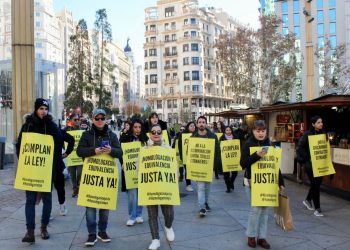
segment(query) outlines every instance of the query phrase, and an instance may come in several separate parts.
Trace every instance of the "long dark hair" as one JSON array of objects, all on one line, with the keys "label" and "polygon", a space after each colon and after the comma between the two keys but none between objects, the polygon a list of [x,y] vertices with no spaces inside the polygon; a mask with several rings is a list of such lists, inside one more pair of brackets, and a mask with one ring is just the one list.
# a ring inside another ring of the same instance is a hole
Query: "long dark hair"
[{"label": "long dark hair", "polygon": [[143,124],[143,123],[140,119],[137,119],[133,120],[133,121],[130,126],[130,134],[132,137],[134,133],[133,128],[134,124],[138,123],[139,124],[141,125],[141,132],[138,138],[143,146],[144,145],[147,143],[148,139],[148,138],[145,131]]},{"label": "long dark hair", "polygon": [[190,125],[193,124],[194,124],[195,128],[195,132],[194,130],[195,133],[197,131],[197,127],[195,122],[193,121],[191,121],[187,123],[184,133],[190,133],[189,128]]}]

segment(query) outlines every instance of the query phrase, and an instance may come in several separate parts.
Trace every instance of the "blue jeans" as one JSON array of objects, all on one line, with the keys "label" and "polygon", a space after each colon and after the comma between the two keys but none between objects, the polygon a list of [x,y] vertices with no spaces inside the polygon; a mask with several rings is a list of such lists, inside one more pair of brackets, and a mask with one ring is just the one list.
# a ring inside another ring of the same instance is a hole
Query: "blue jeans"
[{"label": "blue jeans", "polygon": [[142,215],[142,211],[143,207],[142,206],[138,206],[138,190],[136,187],[135,189],[131,189],[127,190],[128,206],[128,210],[129,218],[130,220],[134,220],[138,217],[141,217]]},{"label": "blue jeans", "polygon": [[[25,209],[26,223],[27,229],[35,229],[35,205],[38,193],[39,192],[30,191],[26,191],[26,200]],[[52,193],[50,192],[42,192],[41,195],[42,195],[43,207],[42,213],[41,222],[44,225],[48,225],[49,223],[50,216],[52,207]]]},{"label": "blue jeans", "polygon": [[[88,233],[91,234],[96,234],[96,225],[97,227],[96,219],[96,215],[97,209],[95,208],[86,207],[86,218]],[[99,209],[99,215],[98,228],[99,232],[106,232],[106,230],[108,222],[109,210],[103,209]]]},{"label": "blue jeans", "polygon": [[203,182],[199,181],[197,182],[198,198],[198,204],[200,208],[201,209],[205,209],[205,203],[208,203],[209,194],[210,190],[211,183],[209,182]]},{"label": "blue jeans", "polygon": [[[269,207],[255,207],[251,206],[251,208],[248,220],[246,233],[247,237],[256,237],[260,239],[266,239],[267,235],[268,214]],[[251,191],[250,187],[245,186],[246,193],[249,200],[250,202],[251,200]]]}]

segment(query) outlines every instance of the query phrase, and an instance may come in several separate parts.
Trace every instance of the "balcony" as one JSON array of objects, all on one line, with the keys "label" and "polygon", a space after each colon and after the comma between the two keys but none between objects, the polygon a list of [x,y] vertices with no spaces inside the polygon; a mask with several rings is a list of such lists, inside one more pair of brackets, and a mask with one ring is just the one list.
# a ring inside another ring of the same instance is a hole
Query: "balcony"
[{"label": "balcony", "polygon": [[163,53],[164,58],[165,57],[169,57],[176,56],[179,54],[176,52],[165,52],[167,53]]},{"label": "balcony", "polygon": [[215,83],[214,79],[209,78],[205,78],[204,81],[204,85],[206,86],[210,86],[215,84]]},{"label": "balcony", "polygon": [[166,65],[164,66],[164,70],[174,70],[178,69],[178,65],[177,64],[174,64],[170,65]]},{"label": "balcony", "polygon": [[168,39],[163,41],[165,42],[163,43],[169,43],[178,41],[176,40],[178,39],[174,39],[172,40]]},{"label": "balcony", "polygon": [[191,98],[199,97],[203,97],[203,93],[200,91],[186,91],[188,92],[183,92],[181,96],[182,97],[193,97]]},{"label": "balcony", "polygon": [[174,92],[172,93],[166,93],[162,96],[169,98],[180,98],[181,96],[180,92]]},{"label": "balcony", "polygon": [[161,41],[148,41],[150,42],[145,42],[144,44],[144,48],[154,47],[163,45],[163,42]]},{"label": "balcony", "polygon": [[184,24],[183,27],[183,29],[195,29],[200,30],[200,28],[199,23],[194,23],[196,24],[187,23],[189,24]]},{"label": "balcony", "polygon": [[183,8],[182,11],[183,14],[191,14],[200,15],[200,13],[199,9],[195,8]]},{"label": "balcony", "polygon": [[200,36],[185,36],[177,40],[180,42],[187,42],[198,41],[202,41],[201,39],[203,38]]},{"label": "balcony", "polygon": [[145,94],[144,98],[147,100],[153,100],[158,99],[158,94],[157,93],[155,94]]},{"label": "balcony", "polygon": [[178,78],[172,79],[174,78],[170,78],[168,79],[164,79],[163,81],[165,86],[166,85],[170,85],[175,84],[175,85],[179,83],[179,79]]},{"label": "balcony", "polygon": [[157,35],[158,33],[159,32],[155,29],[151,30],[145,31],[145,36]]}]

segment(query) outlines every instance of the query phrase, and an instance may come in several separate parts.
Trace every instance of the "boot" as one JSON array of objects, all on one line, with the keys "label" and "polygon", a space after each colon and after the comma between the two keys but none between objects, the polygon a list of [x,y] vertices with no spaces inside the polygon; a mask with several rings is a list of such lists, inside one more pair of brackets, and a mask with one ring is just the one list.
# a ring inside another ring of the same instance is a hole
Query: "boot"
[{"label": "boot", "polygon": [[41,227],[41,238],[45,240],[49,239],[49,237],[50,237],[48,232],[47,229],[47,225],[42,224]]},{"label": "boot", "polygon": [[22,239],[22,242],[25,243],[35,243],[34,229],[28,229],[26,234],[25,235]]},{"label": "boot", "polygon": [[255,248],[256,246],[256,241],[255,237],[248,237],[248,246],[252,248]]}]

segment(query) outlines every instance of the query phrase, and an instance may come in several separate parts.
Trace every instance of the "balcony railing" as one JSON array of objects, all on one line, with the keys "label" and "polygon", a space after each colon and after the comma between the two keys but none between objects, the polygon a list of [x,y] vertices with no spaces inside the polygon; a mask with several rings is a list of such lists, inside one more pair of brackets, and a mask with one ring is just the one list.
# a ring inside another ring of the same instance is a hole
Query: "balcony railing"
[{"label": "balcony railing", "polygon": [[166,57],[177,56],[178,53],[176,52],[167,52],[162,54],[164,55],[162,56]]},{"label": "balcony railing", "polygon": [[174,78],[170,78],[168,79],[164,79],[163,81],[165,85],[174,84],[178,84],[179,83],[179,79],[178,78],[172,79]]},{"label": "balcony railing", "polygon": [[178,67],[178,65],[177,64],[174,64],[170,65],[165,65],[164,68],[166,70],[177,69]]},{"label": "balcony railing", "polygon": [[183,29],[200,29],[199,23],[191,24],[192,23],[188,23],[183,25]]}]

